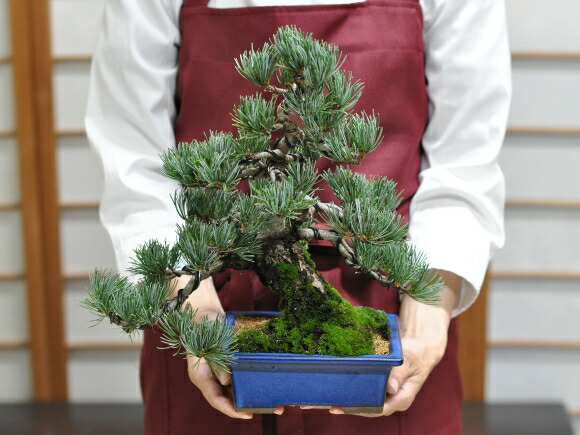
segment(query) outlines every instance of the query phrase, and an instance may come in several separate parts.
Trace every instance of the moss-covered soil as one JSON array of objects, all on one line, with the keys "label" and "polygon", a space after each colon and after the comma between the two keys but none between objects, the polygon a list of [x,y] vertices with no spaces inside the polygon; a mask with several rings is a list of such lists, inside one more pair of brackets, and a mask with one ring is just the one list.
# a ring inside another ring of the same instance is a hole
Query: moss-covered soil
[{"label": "moss-covered soil", "polygon": [[[384,337],[389,337],[389,326],[384,312],[365,307],[354,307],[339,294],[337,290],[325,281],[323,292],[300,279],[299,271],[294,265],[286,263],[274,265],[278,279],[275,286],[280,294],[280,316],[269,320],[261,330],[251,330],[240,333],[237,340],[237,349],[242,352],[265,352],[311,354],[322,354],[340,356],[356,356],[374,353],[374,333]],[[300,286],[295,284],[301,282]]]}]

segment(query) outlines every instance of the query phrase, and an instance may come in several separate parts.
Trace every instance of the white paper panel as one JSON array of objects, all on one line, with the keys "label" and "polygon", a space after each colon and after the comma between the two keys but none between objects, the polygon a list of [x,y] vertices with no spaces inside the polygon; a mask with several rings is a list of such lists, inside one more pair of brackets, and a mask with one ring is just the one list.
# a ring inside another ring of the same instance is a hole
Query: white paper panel
[{"label": "white paper panel", "polygon": [[23,402],[32,400],[32,381],[30,367],[29,354],[28,350],[0,350],[0,402],[5,403]]},{"label": "white paper panel", "polygon": [[18,274],[23,272],[23,250],[21,216],[19,211],[10,211],[0,211],[0,273]]},{"label": "white paper panel", "polygon": [[50,0],[50,8],[52,47],[52,51],[55,56],[70,55],[91,55],[95,45],[104,5],[104,0]]},{"label": "white paper panel", "polygon": [[11,51],[10,44],[11,44],[9,20],[8,0],[0,0],[0,57],[6,57],[10,55]]},{"label": "white paper panel", "polygon": [[545,60],[515,59],[513,63],[513,98],[509,121],[510,125],[562,127],[580,127],[580,60]]},{"label": "white paper panel", "polygon": [[9,64],[0,64],[0,131],[15,131],[14,102],[12,72],[12,66]]},{"label": "white paper panel", "polygon": [[488,360],[486,376],[486,400],[493,401],[542,402],[556,401],[564,403],[570,409],[580,409],[580,351],[576,350],[503,349],[496,348],[488,350]]},{"label": "white paper panel", "polygon": [[[65,299],[66,333],[67,340],[75,342],[83,341],[100,342],[107,342],[130,343],[129,336],[118,327],[110,323],[108,319],[104,319],[101,323],[95,324],[96,317],[88,310],[80,305],[80,300],[88,295],[86,290],[89,286],[89,281],[77,281],[75,280],[66,282]],[[136,335],[132,338],[134,343],[141,343],[142,339],[140,335]]]},{"label": "white paper panel", "polygon": [[580,136],[572,135],[540,135],[508,134],[500,158],[500,162],[506,178],[507,197],[511,199],[542,199],[580,200],[580,148]]},{"label": "white paper panel", "polygon": [[98,211],[96,210],[65,210],[61,215],[61,244],[63,263],[63,269],[65,274],[70,273],[74,274],[91,272],[97,267],[114,269],[114,255],[111,243],[107,233],[100,223],[98,216]]},{"label": "white paper panel", "polygon": [[580,3],[576,0],[506,0],[509,33],[512,50],[517,51],[540,51],[569,52],[580,53],[580,12]]},{"label": "white paper panel", "polygon": [[55,119],[57,130],[66,129],[84,129],[84,118],[86,110],[89,80],[90,63],[76,62],[74,63],[57,63],[54,67],[53,86],[55,106]]},{"label": "white paper panel", "polygon": [[504,279],[496,278],[491,281],[488,304],[488,338],[495,340],[502,340],[561,341],[580,342],[580,281],[570,280],[536,280]]},{"label": "white paper panel", "polygon": [[554,271],[580,272],[580,251],[578,243],[580,239],[580,210],[559,208],[553,209],[515,207],[506,209],[506,228],[507,240],[504,249],[499,252],[493,263],[493,268],[497,270]]},{"label": "white paper panel", "polygon": [[572,418],[572,422],[573,432],[575,435],[580,435],[580,417],[574,417],[576,418]]},{"label": "white paper panel", "polygon": [[58,141],[57,157],[58,161],[58,175],[59,197],[60,201],[68,202],[81,201],[99,201],[101,197],[103,179],[96,158],[89,148],[86,137],[76,136],[74,137],[61,137]]},{"label": "white paper panel", "polygon": [[86,402],[90,403],[109,402],[114,402],[136,403],[141,401],[139,382],[139,351],[110,351],[97,350],[93,351],[74,351],[69,353],[68,373],[69,379],[69,395],[71,402]]},{"label": "white paper panel", "polygon": [[0,281],[0,341],[18,342],[26,340],[28,336],[27,313],[27,305],[25,283],[19,280],[11,281]]},{"label": "white paper panel", "polygon": [[0,138],[0,203],[11,203],[18,202],[20,197],[19,172],[19,160],[16,140],[11,138]]}]

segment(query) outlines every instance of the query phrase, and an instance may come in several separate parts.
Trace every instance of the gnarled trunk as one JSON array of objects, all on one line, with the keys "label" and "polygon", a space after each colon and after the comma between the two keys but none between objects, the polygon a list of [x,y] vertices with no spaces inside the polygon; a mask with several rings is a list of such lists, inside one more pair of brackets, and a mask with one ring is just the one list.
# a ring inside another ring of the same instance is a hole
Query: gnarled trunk
[{"label": "gnarled trunk", "polygon": [[260,331],[246,331],[238,336],[238,347],[240,351],[315,354],[325,354],[342,356],[368,354],[373,353],[373,331],[388,337],[388,325],[384,313],[365,307],[354,307],[337,292],[317,270],[307,251],[307,246],[300,242],[276,239],[264,241],[264,255],[257,259],[254,270],[264,284],[280,296],[280,316],[272,320]]}]

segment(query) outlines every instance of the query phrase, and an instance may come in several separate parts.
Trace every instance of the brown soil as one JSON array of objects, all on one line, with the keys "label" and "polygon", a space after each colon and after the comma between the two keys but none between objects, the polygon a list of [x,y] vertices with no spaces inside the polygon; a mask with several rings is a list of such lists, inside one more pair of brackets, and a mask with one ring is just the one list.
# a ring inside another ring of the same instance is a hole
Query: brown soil
[{"label": "brown soil", "polygon": [[260,330],[264,325],[267,322],[268,318],[266,317],[242,316],[236,316],[234,324],[234,330],[238,333],[250,330]]},{"label": "brown soil", "polygon": [[[269,319],[266,317],[242,316],[237,316],[234,323],[234,330],[239,333],[249,330],[260,330]],[[379,334],[373,332],[374,350],[374,354],[379,355],[388,355],[390,352],[390,348],[388,340],[387,340]]]}]

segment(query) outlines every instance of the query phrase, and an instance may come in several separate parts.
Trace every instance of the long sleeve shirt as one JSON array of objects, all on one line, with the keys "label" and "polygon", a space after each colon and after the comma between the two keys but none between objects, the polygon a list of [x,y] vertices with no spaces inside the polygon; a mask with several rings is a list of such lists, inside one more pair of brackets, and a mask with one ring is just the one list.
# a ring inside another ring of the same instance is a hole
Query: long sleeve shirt
[{"label": "long sleeve shirt", "polygon": [[[429,100],[429,119],[422,141],[424,152],[419,188],[412,200],[409,239],[420,251],[424,252],[431,267],[453,272],[463,279],[453,316],[463,312],[476,298],[490,260],[504,242],[503,216],[504,182],[498,163],[498,156],[504,135],[511,96],[510,61],[503,0],[420,0],[424,20],[425,70]],[[150,1],[116,0],[107,2],[102,28],[93,58],[86,125],[88,137],[101,162],[104,176],[104,190],[100,210],[100,217],[112,240],[119,272],[125,274],[135,247],[151,239],[173,242],[178,218],[170,197],[180,186],[159,174],[161,152],[174,145],[173,123],[176,113],[174,102],[178,48],[180,43],[179,16],[182,0],[162,0]],[[218,8],[254,6],[355,3],[351,0],[210,0],[207,6]]]}]

